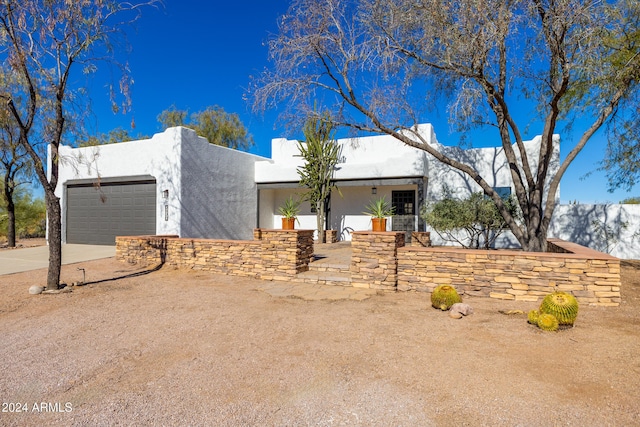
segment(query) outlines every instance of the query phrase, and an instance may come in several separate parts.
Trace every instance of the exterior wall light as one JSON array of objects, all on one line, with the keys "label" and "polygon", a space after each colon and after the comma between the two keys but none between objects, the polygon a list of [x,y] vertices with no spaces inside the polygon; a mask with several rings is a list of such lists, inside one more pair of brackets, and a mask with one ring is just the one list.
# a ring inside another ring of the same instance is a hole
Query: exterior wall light
[{"label": "exterior wall light", "polygon": [[167,189],[165,190],[163,190],[162,194],[162,198],[164,199],[168,199],[169,194],[169,190]]},{"label": "exterior wall light", "polygon": [[374,186],[373,188],[372,186],[371,193],[375,195],[376,193],[377,195],[377,187]]}]

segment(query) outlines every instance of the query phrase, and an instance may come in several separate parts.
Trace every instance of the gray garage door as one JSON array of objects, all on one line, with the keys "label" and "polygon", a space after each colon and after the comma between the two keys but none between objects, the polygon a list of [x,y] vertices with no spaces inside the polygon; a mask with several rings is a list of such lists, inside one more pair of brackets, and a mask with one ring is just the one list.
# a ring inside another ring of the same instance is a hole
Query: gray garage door
[{"label": "gray garage door", "polygon": [[103,183],[97,188],[92,183],[73,184],[67,185],[67,207],[66,211],[67,225],[67,243],[115,245],[115,236],[122,235],[147,235],[156,233],[156,184],[154,180]]}]

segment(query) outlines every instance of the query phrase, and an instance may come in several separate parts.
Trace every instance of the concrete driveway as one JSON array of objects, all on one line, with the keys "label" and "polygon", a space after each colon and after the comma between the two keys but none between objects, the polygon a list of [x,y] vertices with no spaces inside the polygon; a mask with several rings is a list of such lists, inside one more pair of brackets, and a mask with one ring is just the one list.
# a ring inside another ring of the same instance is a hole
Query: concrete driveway
[{"label": "concrete driveway", "polygon": [[[48,267],[49,251],[49,246],[41,246],[29,248],[6,250],[0,251],[0,275],[10,274],[33,270]],[[93,245],[67,244],[62,244],[62,264],[70,264],[115,256],[115,246]]]}]

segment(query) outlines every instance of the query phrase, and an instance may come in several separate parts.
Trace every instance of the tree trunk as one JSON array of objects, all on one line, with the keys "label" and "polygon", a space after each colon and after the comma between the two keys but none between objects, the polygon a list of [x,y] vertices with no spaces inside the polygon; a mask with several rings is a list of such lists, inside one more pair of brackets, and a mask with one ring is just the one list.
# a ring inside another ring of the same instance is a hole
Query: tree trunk
[{"label": "tree trunk", "polygon": [[[541,226],[535,227],[529,224],[528,231],[528,238],[526,241],[520,242],[523,250],[533,252],[547,252],[547,227]],[[540,220],[535,222],[539,224]]]},{"label": "tree trunk", "polygon": [[15,207],[12,200],[7,203],[8,224],[7,225],[7,237],[8,247],[16,247],[16,228]]},{"label": "tree trunk", "polygon": [[522,245],[522,249],[525,251],[534,252],[547,252],[547,242],[546,233],[544,234],[540,234],[535,236],[531,236],[526,245]]},{"label": "tree trunk", "polygon": [[61,211],[59,198],[49,191],[45,190],[45,198],[47,206],[48,235],[49,255],[49,263],[46,290],[53,290],[58,289],[60,280],[62,253],[61,248]]},{"label": "tree trunk", "polygon": [[8,221],[7,226],[7,237],[8,247],[16,247],[16,226],[15,211],[15,207],[13,199],[13,191],[5,185],[5,189],[4,189],[7,206]]},{"label": "tree trunk", "polygon": [[324,229],[324,225],[325,219],[324,221],[325,211],[325,201],[321,201],[316,204],[317,217],[318,243],[326,243],[326,234]]}]

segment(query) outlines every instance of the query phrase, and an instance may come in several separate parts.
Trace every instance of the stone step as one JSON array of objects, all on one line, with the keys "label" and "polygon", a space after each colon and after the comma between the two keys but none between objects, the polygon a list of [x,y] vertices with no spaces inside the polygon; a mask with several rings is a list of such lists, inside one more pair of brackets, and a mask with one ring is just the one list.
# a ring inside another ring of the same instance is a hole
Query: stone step
[{"label": "stone step", "polygon": [[309,263],[309,271],[326,272],[345,272],[345,273],[350,271],[350,263],[341,262],[339,261],[321,260],[317,260]]},{"label": "stone step", "polygon": [[351,274],[348,272],[320,271],[314,271],[310,270],[296,275],[294,280],[299,282],[324,285],[343,286],[351,286]]}]

